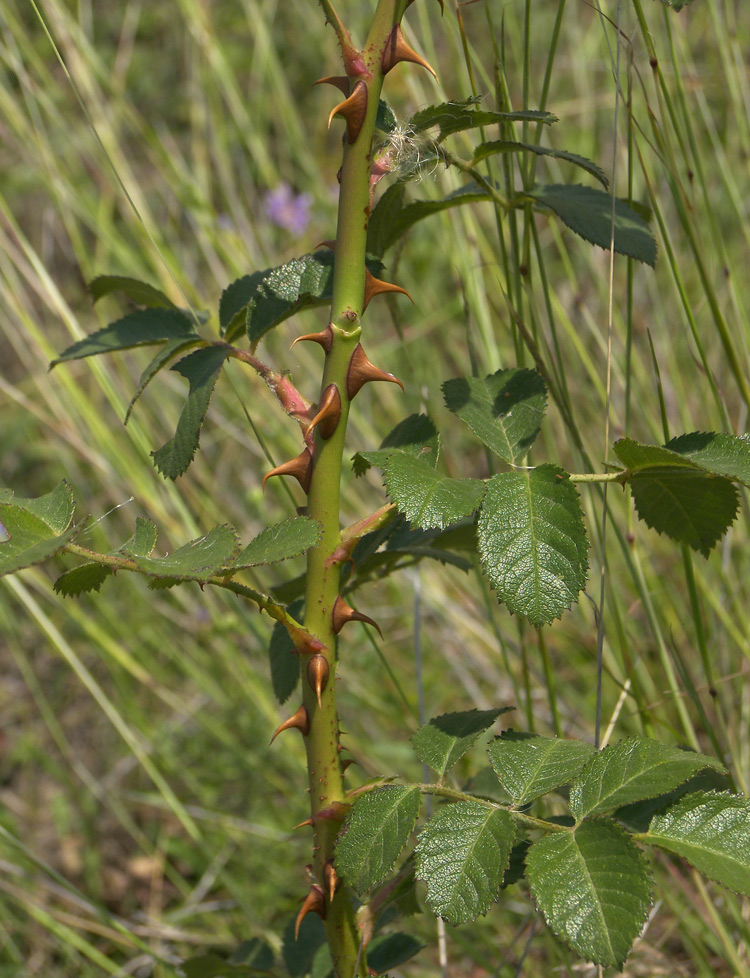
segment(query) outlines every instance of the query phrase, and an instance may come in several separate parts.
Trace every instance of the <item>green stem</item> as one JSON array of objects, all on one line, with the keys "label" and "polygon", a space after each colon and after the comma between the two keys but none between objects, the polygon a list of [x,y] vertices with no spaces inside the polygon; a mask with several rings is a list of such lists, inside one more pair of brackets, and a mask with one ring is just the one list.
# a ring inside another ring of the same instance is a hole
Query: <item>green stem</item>
[{"label": "green stem", "polygon": [[[346,387],[350,361],[359,341],[366,286],[365,253],[370,204],[370,172],[373,135],[383,77],[381,62],[387,38],[403,14],[406,0],[379,0],[365,47],[360,52],[344,51],[345,65],[350,78],[350,92],[363,83],[367,91],[367,109],[351,144],[345,135],[335,250],[333,290],[330,317],[331,343],[324,366],[321,393],[335,384],[342,405],[334,433],[316,431],[307,512],[323,526],[320,542],[308,552],[305,616],[305,628],[323,642],[327,682],[319,697],[309,681],[303,681],[303,702],[309,718],[309,730],[305,738],[314,839],[314,872],[325,893],[325,923],[335,978],[351,978],[368,975],[351,893],[343,879],[331,900],[326,884],[340,822],[315,816],[345,800],[339,745],[339,721],[336,700],[336,637],[331,616],[340,588],[341,563],[333,558],[341,544],[340,509],[340,487],[343,453],[350,402]],[[334,26],[341,39],[348,36],[337,18]],[[332,7],[324,5],[331,20]]]}]

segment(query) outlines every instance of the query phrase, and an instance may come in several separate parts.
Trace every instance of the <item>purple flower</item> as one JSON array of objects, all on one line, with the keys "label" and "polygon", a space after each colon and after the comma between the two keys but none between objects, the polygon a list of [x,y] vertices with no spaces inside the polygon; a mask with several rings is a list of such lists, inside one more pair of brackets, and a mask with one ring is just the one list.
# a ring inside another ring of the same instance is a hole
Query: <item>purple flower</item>
[{"label": "purple flower", "polygon": [[310,215],[311,197],[307,194],[295,194],[289,184],[285,182],[265,194],[263,201],[264,214],[275,225],[295,234],[300,234],[306,230],[310,222]]}]

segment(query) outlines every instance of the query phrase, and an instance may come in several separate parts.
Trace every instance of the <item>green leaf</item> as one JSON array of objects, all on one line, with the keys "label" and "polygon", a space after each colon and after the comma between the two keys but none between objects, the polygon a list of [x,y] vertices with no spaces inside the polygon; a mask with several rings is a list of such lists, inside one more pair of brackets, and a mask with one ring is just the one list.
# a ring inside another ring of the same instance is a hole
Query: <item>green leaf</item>
[{"label": "green leaf", "polygon": [[746,436],[736,436],[724,433],[702,432],[691,432],[671,439],[664,447],[672,452],[676,453],[697,465],[705,471],[741,482],[744,486],[750,486],[750,438]]},{"label": "green leaf", "polygon": [[4,491],[0,497],[0,576],[12,573],[40,562],[60,551],[79,532],[79,528],[71,525],[75,505],[71,487],[63,480],[56,488],[46,495],[34,499],[16,498],[10,490]]},{"label": "green leaf", "polygon": [[375,123],[375,127],[378,131],[388,134],[392,132],[397,127],[398,123],[396,116],[393,110],[384,100],[380,99],[378,103],[378,109]]},{"label": "green leaf", "polygon": [[183,359],[171,368],[189,381],[189,393],[179,419],[174,437],[158,450],[152,453],[156,467],[166,477],[175,479],[186,471],[193,459],[199,443],[200,432],[219,373],[227,357],[227,348],[211,346],[194,352]]},{"label": "green leaf", "polygon": [[201,340],[190,320],[176,309],[169,309],[145,309],[136,311],[112,323],[93,334],[71,345],[56,359],[51,362],[50,368],[63,362],[100,354],[129,349],[144,345],[154,344],[177,339]]},{"label": "green leaf", "polygon": [[530,152],[540,156],[547,156],[571,163],[583,169],[598,180],[607,189],[609,182],[608,177],[598,165],[590,160],[577,154],[537,145],[509,140],[498,140],[479,144],[474,150],[472,161],[472,167],[485,158],[500,153],[513,153],[521,151]]},{"label": "green leaf", "polygon": [[702,769],[711,768],[721,771],[726,770],[720,762],[706,755],[685,751],[639,736],[605,748],[594,755],[571,788],[570,809],[578,822],[591,815],[607,813],[623,805],[658,796],[674,789]]},{"label": "green leaf", "polygon": [[211,953],[184,961],[180,966],[187,978],[252,978],[256,976],[269,973],[269,969],[245,964],[233,964],[215,954]]},{"label": "green leaf", "polygon": [[196,346],[205,345],[205,341],[196,335],[191,337],[170,340],[152,359],[143,371],[135,391],[129,403],[124,420],[124,424],[127,424],[135,404],[151,380],[176,356]]},{"label": "green leaf", "polygon": [[284,962],[291,978],[302,978],[310,972],[315,955],[320,947],[326,943],[326,937],[323,922],[317,914],[309,913],[303,919],[299,928],[299,933],[295,937],[295,916],[291,918],[284,929],[282,951]]},{"label": "green leaf", "polygon": [[385,481],[388,494],[398,508],[411,523],[426,529],[433,528],[443,528],[473,513],[480,505],[485,492],[485,483],[475,479],[453,479],[440,475],[425,461],[403,453],[396,453],[388,459],[385,468]]},{"label": "green leaf", "polygon": [[230,955],[229,960],[231,964],[251,965],[258,970],[268,970],[272,968],[274,963],[274,953],[271,947],[264,941],[258,938],[252,938],[245,941]]},{"label": "green leaf", "polygon": [[[282,623],[277,621],[274,625],[270,638],[268,654],[273,691],[279,703],[283,704],[289,697],[296,687],[300,674],[299,656],[293,645],[288,632]],[[288,613],[296,619],[300,619],[304,604],[303,600],[297,600],[288,606]]]},{"label": "green leaf", "polygon": [[724,792],[730,790],[730,783],[728,773],[721,773],[708,767],[668,793],[620,807],[612,813],[612,817],[622,824],[632,833],[646,832],[655,814],[665,810],[685,795],[699,791],[713,791]]},{"label": "green leaf", "polygon": [[156,545],[157,537],[157,527],[149,520],[139,517],[136,520],[136,529],[133,535],[118,551],[126,556],[139,557],[149,557]]},{"label": "green leaf", "polygon": [[508,812],[470,801],[460,801],[440,808],[430,820],[420,835],[416,849],[416,874],[427,886],[427,903],[436,915],[443,917],[455,925],[472,920],[486,913],[498,896],[515,837],[514,820]]},{"label": "green leaf", "polygon": [[487,193],[473,182],[458,189],[443,199],[437,200],[422,200],[403,205],[404,193],[403,184],[396,184],[389,188],[373,210],[368,226],[367,248],[373,255],[382,256],[391,247],[416,223],[436,213],[462,205],[491,199]]},{"label": "green leaf", "polygon": [[594,752],[594,746],[587,742],[546,737],[509,730],[493,741],[488,750],[490,761],[500,783],[516,805],[524,805],[573,780],[585,766]]},{"label": "green leaf", "polygon": [[171,301],[163,292],[149,284],[127,276],[109,275],[97,276],[90,282],[88,288],[94,302],[107,295],[118,292],[123,294],[132,301],[137,304],[153,308],[175,309],[175,305]]},{"label": "green leaf", "polygon": [[[537,186],[524,194],[553,211],[572,230],[590,243],[605,249],[610,247],[612,228],[612,198],[602,190],[582,185],[557,185]],[[656,242],[646,222],[629,202],[617,198],[615,202],[614,237],[615,251],[651,266],[655,266],[657,251]]]},{"label": "green leaf", "polygon": [[113,575],[113,570],[106,566],[95,563],[86,563],[65,572],[54,582],[53,590],[65,597],[76,597],[92,591],[99,592],[105,580]]},{"label": "green leaf", "polygon": [[671,467],[662,469],[653,468],[632,477],[630,484],[634,502],[639,518],[652,528],[698,551],[706,557],[736,518],[738,507],[738,491],[728,479],[712,476],[682,468]]},{"label": "green leaf", "polygon": [[368,945],[367,954],[367,967],[379,973],[384,973],[391,968],[395,968],[409,960],[426,946],[422,941],[415,937],[405,933],[397,932],[381,937],[377,937]]},{"label": "green leaf", "polygon": [[134,560],[139,570],[146,575],[160,579],[164,578],[176,581],[190,581],[205,582],[226,568],[231,567],[239,549],[239,543],[235,530],[226,524],[215,527],[205,535],[184,545],[169,555],[161,558],[135,555]]},{"label": "green leaf", "polygon": [[662,2],[676,11],[682,10],[691,0],[662,0]]},{"label": "green leaf", "polygon": [[499,371],[484,378],[462,377],[446,381],[442,386],[446,407],[460,418],[486,446],[510,465],[520,463],[528,453],[540,429],[545,410],[547,393],[545,383],[538,372],[528,369],[511,368]]},{"label": "green leaf", "polygon": [[647,833],[639,837],[644,842],[665,849],[686,859],[703,874],[736,892],[750,897],[750,799],[729,793],[697,792],[685,796],[670,808],[654,817]]},{"label": "green leaf", "polygon": [[609,819],[596,819],[584,823],[573,831],[551,833],[532,845],[527,856],[527,874],[535,900],[551,929],[585,959],[607,967],[621,967],[642,927],[650,908],[652,884],[643,856],[625,831]]},{"label": "green leaf", "polygon": [[358,799],[349,813],[336,844],[336,866],[356,893],[361,895],[382,881],[390,871],[413,830],[420,808],[420,789],[413,786],[386,785],[368,792]]},{"label": "green leaf", "polygon": [[[230,285],[222,295],[220,303],[220,324],[222,333],[230,342],[241,334],[243,322],[253,348],[268,331],[303,309],[330,303],[332,295],[333,269],[334,255],[330,250],[326,249],[294,259],[280,266],[245,276]],[[368,259],[367,266],[376,277],[382,273],[382,263]]]},{"label": "green leaf", "polygon": [[436,138],[438,142],[459,131],[506,122],[527,121],[551,124],[557,121],[557,117],[547,111],[529,110],[513,112],[500,112],[476,109],[477,98],[471,98],[460,102],[448,102],[428,107],[416,113],[409,121],[409,127],[417,131],[423,131],[438,127],[440,131]]},{"label": "green leaf", "polygon": [[413,414],[398,424],[385,438],[377,451],[357,452],[352,458],[354,474],[361,477],[372,465],[383,469],[388,459],[396,452],[402,452],[429,462],[434,469],[439,457],[439,436],[434,424],[428,416],[423,414]]},{"label": "green leaf", "polygon": [[512,613],[524,614],[537,628],[558,618],[576,599],[586,580],[588,545],[578,493],[563,470],[551,465],[543,465],[530,470],[498,474],[489,481],[478,523],[479,554],[484,572],[493,588]]},{"label": "green leaf", "polygon": [[322,531],[321,524],[311,518],[302,516],[291,518],[283,522],[266,528],[246,546],[231,569],[237,570],[280,562],[302,554],[315,545],[320,539]]},{"label": "green leaf", "polygon": [[428,765],[442,778],[450,769],[471,747],[484,732],[490,729],[498,717],[513,708],[504,707],[484,711],[474,710],[445,714],[433,718],[416,732],[412,738],[412,744],[419,759]]}]

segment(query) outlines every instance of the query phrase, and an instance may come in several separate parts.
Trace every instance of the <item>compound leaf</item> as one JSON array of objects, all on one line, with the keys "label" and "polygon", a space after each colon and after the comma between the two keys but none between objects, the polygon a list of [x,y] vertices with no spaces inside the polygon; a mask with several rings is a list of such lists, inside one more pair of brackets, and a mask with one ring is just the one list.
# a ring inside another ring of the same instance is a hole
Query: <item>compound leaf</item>
[{"label": "compound leaf", "polygon": [[663,447],[691,461],[705,471],[738,481],[750,487],[750,439],[746,436],[736,436],[725,433],[701,432],[690,432],[672,439]]},{"label": "compound leaf", "polygon": [[[553,211],[568,227],[587,241],[604,249],[609,249],[612,235],[612,199],[610,195],[599,189],[582,185],[559,184],[535,187],[524,194]],[[645,220],[632,204],[617,197],[615,202],[614,225],[614,251],[652,266],[655,265],[657,252],[656,241]]]},{"label": "compound leaf", "polygon": [[669,746],[647,738],[637,737],[606,747],[594,755],[571,788],[570,797],[570,809],[578,822],[592,815],[610,812],[621,806],[658,796],[674,789],[701,770],[709,768],[724,772],[724,766],[717,760],[708,756]]},{"label": "compound leaf", "polygon": [[650,908],[652,884],[642,853],[624,830],[609,819],[596,819],[581,824],[574,831],[554,832],[532,844],[527,855],[527,874],[535,900],[551,929],[585,959],[606,966],[621,967],[642,927]]},{"label": "compound leaf", "polygon": [[453,479],[438,474],[426,461],[401,452],[392,454],[385,464],[385,480],[388,494],[409,521],[424,529],[443,528],[473,513],[480,505],[485,492],[485,483],[475,479]]},{"label": "compound leaf", "polygon": [[206,344],[198,335],[170,340],[152,359],[143,371],[135,391],[129,403],[124,420],[125,425],[129,421],[134,405],[152,379],[176,356],[195,346]]},{"label": "compound leaf", "polygon": [[529,451],[539,431],[544,415],[547,395],[545,383],[539,373],[529,369],[512,368],[499,371],[484,378],[466,376],[446,381],[442,386],[446,407],[460,418],[484,444],[502,459],[511,464],[520,463]]},{"label": "compound leaf", "polygon": [[232,566],[234,560],[239,550],[239,543],[234,527],[219,524],[202,537],[192,541],[165,557],[134,556],[135,563],[141,572],[151,577],[176,581],[192,581],[205,582],[215,575]]},{"label": "compound leaf", "polygon": [[319,541],[322,531],[320,523],[308,517],[299,516],[289,519],[281,523],[268,527],[246,546],[231,569],[236,570],[275,563],[297,556],[307,551]]},{"label": "compound leaf", "polygon": [[193,459],[199,443],[200,432],[219,373],[227,357],[227,348],[210,346],[193,352],[170,368],[189,380],[189,393],[179,419],[174,437],[158,450],[152,453],[156,467],[166,477],[175,479],[186,471]]},{"label": "compound leaf", "polygon": [[483,570],[493,588],[512,613],[523,614],[537,627],[550,622],[561,615],[576,599],[586,580],[588,545],[578,493],[563,470],[548,464],[530,470],[498,474],[489,481],[478,523],[478,548]]},{"label": "compound leaf", "polygon": [[112,568],[96,563],[86,563],[67,571],[57,578],[53,586],[54,591],[66,597],[76,597],[92,591],[98,592],[103,584],[113,573]]},{"label": "compound leaf", "polygon": [[412,744],[419,759],[428,765],[442,778],[450,769],[471,747],[484,732],[489,730],[499,716],[513,708],[505,707],[482,711],[474,709],[467,711],[445,714],[433,718],[420,728],[412,738]]},{"label": "compound leaf", "polygon": [[686,795],[668,809],[654,816],[648,832],[639,837],[643,842],[658,846],[686,859],[703,874],[738,893],[750,897],[750,799],[729,793],[709,792],[697,792]]},{"label": "compound leaf", "polygon": [[131,277],[115,275],[103,275],[95,278],[89,283],[88,288],[94,302],[107,295],[118,292],[123,294],[136,304],[148,307],[172,309],[176,308],[169,298],[160,290],[149,284]]},{"label": "compound leaf", "polygon": [[372,465],[383,469],[388,459],[396,452],[402,452],[428,462],[434,468],[437,463],[439,455],[439,436],[433,421],[426,414],[413,414],[402,421],[386,436],[377,451],[357,452],[353,458],[353,469],[356,476],[362,476]]},{"label": "compound leaf", "polygon": [[590,160],[577,154],[552,148],[510,140],[497,140],[479,144],[474,150],[472,166],[489,156],[500,153],[529,152],[541,156],[547,156],[571,163],[583,169],[598,180],[607,189],[609,182],[608,177],[598,165]]},{"label": "compound leaf", "polygon": [[383,880],[391,870],[414,828],[420,805],[419,787],[410,786],[386,785],[368,792],[358,799],[349,813],[336,844],[336,866],[357,894],[363,894]]},{"label": "compound leaf", "polygon": [[75,508],[72,490],[67,482],[63,481],[49,493],[34,499],[16,498],[10,490],[0,491],[0,576],[12,573],[40,562],[60,551],[79,532],[78,527],[70,526]]},{"label": "compound leaf", "polygon": [[416,849],[416,875],[427,884],[427,903],[436,915],[443,917],[455,925],[466,922],[486,913],[498,896],[515,837],[514,821],[508,812],[472,801],[459,801],[440,808],[432,817],[419,837]]},{"label": "compound leaf", "polygon": [[52,362],[50,368],[66,361],[178,339],[187,339],[200,340],[192,322],[182,313],[173,308],[148,308],[133,312],[107,326],[93,334],[71,345]]},{"label": "compound leaf", "polygon": [[391,247],[416,223],[439,212],[467,204],[491,199],[487,192],[473,182],[459,188],[441,200],[420,200],[404,205],[404,192],[402,184],[395,184],[382,196],[373,210],[368,227],[367,248],[371,253],[381,257]]},{"label": "compound leaf", "polygon": [[547,111],[533,110],[524,110],[513,112],[498,112],[490,110],[483,110],[476,107],[478,99],[473,97],[463,101],[444,103],[427,107],[421,110],[411,117],[408,126],[417,131],[425,131],[439,126],[439,133],[436,138],[438,142],[452,134],[474,128],[507,122],[525,121],[551,124],[557,121],[557,117]]},{"label": "compound leaf", "polygon": [[585,766],[594,752],[594,746],[588,742],[547,737],[508,730],[490,744],[488,751],[492,767],[501,785],[516,805],[524,805],[573,780]]}]

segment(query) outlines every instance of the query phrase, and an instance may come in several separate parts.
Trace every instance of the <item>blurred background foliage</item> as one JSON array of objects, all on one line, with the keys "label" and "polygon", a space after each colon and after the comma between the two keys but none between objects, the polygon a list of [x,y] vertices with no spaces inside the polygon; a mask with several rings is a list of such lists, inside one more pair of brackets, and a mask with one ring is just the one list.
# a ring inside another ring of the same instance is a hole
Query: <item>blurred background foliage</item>
[{"label": "blurred background foliage", "polygon": [[[121,421],[149,352],[46,368],[56,352],[126,311],[111,297],[92,308],[85,283],[102,272],[131,275],[163,288],[176,303],[216,313],[221,291],[232,279],[303,253],[334,234],[340,133],[324,126],[335,95],[311,82],[339,69],[335,39],[313,0],[176,0],[106,4],[99,0],[4,0],[0,19],[0,483],[33,497],[67,477],[92,528],[80,542],[106,551],[125,541],[140,514],[156,521],[164,553],[220,522],[234,523],[244,540],[294,511],[284,487],[260,482],[270,463],[297,453],[297,434],[258,379],[231,363],[212,402],[197,461],[176,485],[162,480],[148,455],[171,436],[182,401],[183,380],[165,373],[146,392],[126,428]],[[274,702],[267,661],[269,622],[231,597],[187,588],[151,593],[141,580],[121,578],[75,603],[50,590],[59,563],[0,581],[0,976],[170,975],[185,956],[259,937],[277,949],[305,889],[306,836],[291,827],[307,816],[303,748],[293,737],[268,746],[270,734],[289,709]],[[651,204],[660,253],[656,271],[616,259],[614,283],[610,442],[623,434],[652,441],[690,430],[746,431],[750,366],[747,276],[750,229],[750,8],[737,0],[697,0],[678,14],[651,0],[622,2],[619,126],[615,143],[615,7],[560,0],[445,4],[419,0],[406,15],[408,37],[438,70],[440,82],[404,65],[389,75],[385,94],[401,120],[425,104],[506,90],[512,108],[548,108],[561,119],[543,140],[617,169],[617,193]],[[387,276],[408,288],[416,304],[379,299],[367,312],[364,337],[370,357],[405,381],[406,396],[390,384],[363,390],[350,423],[350,451],[373,448],[405,414],[427,409],[441,429],[447,471],[485,478],[487,460],[442,406],[439,380],[531,362],[509,310],[508,295],[566,394],[577,436],[553,406],[531,461],[603,469],[610,257],[545,219],[524,214],[500,227],[488,204],[442,213],[414,229],[404,250],[389,254]],[[589,594],[555,626],[536,633],[498,606],[479,574],[426,564],[363,588],[357,603],[382,625],[386,640],[374,645],[362,630],[344,643],[339,692],[353,780],[395,772],[419,778],[407,739],[417,727],[420,688],[430,716],[448,710],[514,705],[513,726],[580,737],[594,734],[602,498],[582,489],[592,542]],[[608,741],[638,732],[721,755],[741,791],[750,788],[749,564],[746,498],[739,521],[708,561],[683,552],[634,520],[628,495],[609,492],[602,731]],[[750,907],[664,856],[655,913],[625,968],[628,975],[750,976]],[[512,886],[487,919],[447,934],[448,973],[456,978],[591,973],[546,933],[523,886]],[[290,341],[324,323],[310,311],[281,326],[263,342],[260,354],[315,398],[321,353]],[[383,501],[379,474],[345,480],[344,519],[360,519]],[[412,191],[433,198],[460,185],[457,174],[428,167]],[[548,183],[581,180],[566,164],[540,159],[536,173]],[[373,5],[341,2],[341,14],[361,39]],[[425,951],[402,969],[413,978],[441,973],[436,955]],[[298,561],[252,580],[264,589],[302,572]],[[466,780],[482,767],[481,755],[468,755],[457,772]],[[409,923],[431,942],[436,924],[426,915]],[[518,188],[531,176],[525,161],[511,172]]]}]

